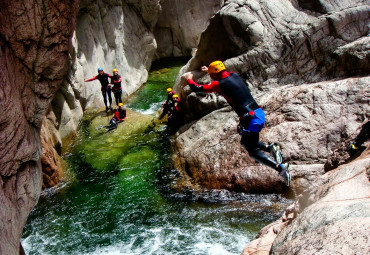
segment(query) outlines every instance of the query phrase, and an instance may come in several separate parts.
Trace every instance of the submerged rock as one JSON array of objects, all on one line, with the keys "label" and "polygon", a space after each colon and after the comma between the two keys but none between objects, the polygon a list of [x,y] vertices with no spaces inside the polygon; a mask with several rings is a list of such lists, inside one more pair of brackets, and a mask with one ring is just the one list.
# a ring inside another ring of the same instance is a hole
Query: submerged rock
[{"label": "submerged rock", "polygon": [[[105,113],[102,108],[100,111],[87,112],[87,115],[84,119],[82,134],[80,134],[81,138],[76,140],[83,140],[78,142],[77,141],[79,149],[83,155],[83,158],[86,163],[92,166],[92,168],[102,172],[106,171],[111,168],[110,165],[115,164],[119,169],[121,164],[120,161],[125,162],[126,158],[121,156],[129,151],[136,146],[140,140],[139,136],[146,131],[146,129],[153,123],[153,116],[149,115],[146,115],[127,109],[127,117],[124,122],[117,125],[117,128],[113,129],[109,129],[109,123],[114,113]],[[84,138],[86,135],[87,139]]]}]

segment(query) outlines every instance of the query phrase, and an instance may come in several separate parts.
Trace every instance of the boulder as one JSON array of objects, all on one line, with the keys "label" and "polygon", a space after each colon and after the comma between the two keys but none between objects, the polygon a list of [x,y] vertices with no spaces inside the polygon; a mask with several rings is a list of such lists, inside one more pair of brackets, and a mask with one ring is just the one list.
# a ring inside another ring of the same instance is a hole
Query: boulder
[{"label": "boulder", "polygon": [[[197,83],[207,83],[211,80],[208,75],[200,71],[200,67],[218,59],[224,61],[228,70],[237,72],[244,80],[259,104],[263,105],[267,118],[267,124],[261,134],[263,142],[280,142],[285,159],[290,162],[294,181],[292,187],[299,194],[325,172],[324,164],[329,156],[369,118],[369,92],[367,84],[369,80],[369,39],[368,35],[369,7],[365,1],[297,1],[280,0],[268,1],[248,1],[230,0],[211,19],[209,25],[202,35],[195,55],[181,71],[174,87],[180,94],[185,107],[185,119],[189,123],[187,128],[181,129],[174,145],[179,170],[186,176],[203,176],[191,179],[192,183],[199,182],[207,188],[224,188],[249,192],[281,192],[281,180],[275,172],[249,159],[245,150],[240,148],[239,139],[235,133],[237,119],[236,115],[228,115],[232,119],[229,126],[226,117],[214,116],[225,114],[220,110],[227,104],[221,96],[213,94],[192,93],[182,75],[186,72],[192,72]],[[199,141],[183,137],[197,137],[193,130],[197,132],[208,132],[205,136],[199,135]],[[219,144],[216,156],[211,156],[214,152],[209,144]],[[234,152],[231,158],[230,149]]]},{"label": "boulder", "polygon": [[285,254],[365,254],[370,250],[369,235],[370,219],[368,213],[370,206],[369,200],[370,196],[369,174],[370,164],[370,152],[369,148],[357,159],[347,164],[342,165],[320,177],[317,182],[305,191],[284,213],[282,218],[262,229],[257,236],[243,251],[242,255]]},{"label": "boulder", "polygon": [[[291,85],[276,89],[259,97],[258,102],[264,106],[267,121],[265,127],[262,131],[260,139],[267,143],[278,142],[281,146],[285,161],[291,163],[292,187],[298,194],[313,184],[319,176],[325,173],[324,165],[340,143],[355,134],[365,120],[369,118],[370,107],[368,93],[369,76],[360,78],[350,78],[336,81],[307,84],[296,86]],[[224,189],[254,193],[279,192],[285,191],[283,180],[276,171],[260,164],[251,159],[246,151],[240,144],[240,137],[235,130],[239,119],[229,106],[214,111],[195,122],[189,124],[181,129],[173,144],[175,152],[174,157],[177,168],[189,182],[181,182],[187,185],[198,184],[208,189]],[[215,95],[210,94],[204,96],[211,98]]]},{"label": "boulder", "polygon": [[[202,35],[195,55],[189,62],[180,75],[191,70],[198,81],[207,82],[211,79],[199,71],[201,66],[206,65],[215,60],[223,60],[229,70],[238,72],[245,80],[255,95],[266,92],[274,88],[291,84],[297,85],[329,80],[337,78],[368,75],[370,67],[368,27],[369,7],[363,0],[351,1],[350,8],[348,1],[334,1],[319,1],[308,9],[302,7],[309,7],[308,1],[298,1],[278,0],[261,2],[255,0],[246,2],[244,1],[232,0],[226,2],[220,11],[210,19],[210,24]],[[177,91],[183,91],[184,83],[179,80],[174,86]],[[188,112],[197,109],[198,104],[192,104]],[[184,101],[189,94],[185,89],[182,96]],[[188,119],[195,118],[191,114]]]},{"label": "boulder", "polygon": [[0,215],[0,254],[18,254],[20,250],[20,238],[29,213],[37,201],[41,190],[42,181],[41,168],[41,157],[42,153],[40,135],[41,125],[54,95],[59,88],[68,70],[69,56],[71,48],[71,38],[74,30],[79,1],[0,1],[0,63],[2,67],[0,71],[1,88],[0,97],[0,145],[0,202],[1,206]]}]

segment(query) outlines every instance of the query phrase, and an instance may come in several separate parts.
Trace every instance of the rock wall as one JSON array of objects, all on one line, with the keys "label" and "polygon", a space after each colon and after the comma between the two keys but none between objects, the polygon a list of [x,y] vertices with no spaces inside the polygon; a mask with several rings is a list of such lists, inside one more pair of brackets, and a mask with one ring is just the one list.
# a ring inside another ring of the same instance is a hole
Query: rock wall
[{"label": "rock wall", "polygon": [[[62,141],[74,135],[83,116],[83,112],[88,108],[96,108],[104,106],[101,94],[99,80],[86,83],[83,80],[96,76],[98,67],[103,67],[106,72],[112,74],[112,69],[117,68],[123,79],[123,100],[135,91],[146,81],[148,73],[156,48],[156,43],[152,30],[161,9],[158,1],[98,1],[84,0],[80,2],[76,28],[73,37],[73,51],[71,55],[71,67],[67,76],[53,99],[51,106],[48,112],[46,125],[43,140],[50,143],[45,143],[43,161],[44,176],[62,176],[63,172],[60,156],[62,145]],[[48,187],[58,182],[59,177],[50,183],[44,183],[44,187]],[[50,153],[55,155],[54,159],[50,158]],[[57,164],[49,164],[53,160]],[[46,134],[51,138],[49,140]]]},{"label": "rock wall", "polygon": [[154,32],[158,47],[156,53],[156,57],[159,58],[175,56],[191,56],[193,50],[197,48],[201,34],[208,26],[210,18],[218,11],[219,11],[224,2],[223,0],[202,0],[204,1],[194,0],[183,1],[181,0],[165,0],[160,2],[162,10],[155,27]]},{"label": "rock wall", "polygon": [[279,220],[265,227],[258,233],[257,238],[250,243],[243,251],[241,255],[295,254],[366,254],[370,249],[368,232],[370,225],[370,219],[368,213],[370,209],[370,188],[369,184],[370,178],[370,150],[368,149],[360,157],[353,161],[323,175],[290,206]]},{"label": "rock wall", "polygon": [[[99,80],[85,83],[84,79],[94,77],[97,73],[97,67],[103,67],[106,72],[112,74],[112,69],[117,68],[123,79],[123,98],[125,99],[146,81],[148,73],[156,48],[156,43],[150,27],[155,22],[160,10],[159,1],[87,1],[80,2],[76,28],[73,39],[74,51],[72,55],[72,67],[64,83],[53,99],[50,118],[56,120],[56,128],[59,132],[59,142],[70,134],[75,132],[83,115],[83,111],[88,108],[95,108],[104,106],[101,94]],[[148,8],[143,10],[142,6]]]},{"label": "rock wall", "polygon": [[[258,102],[262,104],[267,117],[267,123],[261,134],[261,140],[267,143],[276,142],[281,144],[285,160],[291,164],[291,172],[293,180],[292,187],[298,194],[313,184],[319,176],[325,173],[325,163],[342,141],[354,134],[364,121],[370,117],[369,77],[362,77],[315,83],[297,86],[291,85],[276,89],[259,97]],[[181,129],[174,144],[175,149],[174,160],[177,164],[177,168],[182,170],[183,176],[187,181],[181,184],[191,189],[192,184],[200,185],[208,189],[225,189],[238,191],[258,193],[286,191],[283,180],[276,171],[254,161],[240,144],[240,136],[236,131],[238,117],[229,106],[212,112],[199,120],[186,126]]]},{"label": "rock wall", "polygon": [[18,254],[20,250],[20,240],[23,227],[31,210],[39,197],[42,182],[41,169],[41,148],[40,131],[42,123],[53,97],[63,80],[69,68],[69,54],[72,46],[71,39],[75,25],[79,1],[39,1],[0,1],[0,60],[2,68],[0,70],[0,142],[1,146],[0,155],[0,202],[1,206],[0,215],[0,254]]},{"label": "rock wall", "polygon": [[[83,112],[88,108],[95,108],[104,106],[101,94],[99,81],[85,83],[84,79],[94,77],[97,73],[97,68],[101,66],[106,72],[111,73],[113,68],[117,68],[123,79],[123,96],[124,100],[146,82],[150,66],[154,58],[173,56],[190,56],[192,48],[196,47],[201,33],[206,27],[211,16],[219,9],[223,1],[193,1],[189,2],[177,1],[161,1],[155,0],[137,1],[133,0],[123,1],[100,1],[82,0],[79,7],[76,29],[73,38],[72,66],[65,80],[53,99],[51,108],[49,110],[46,131],[52,139],[43,136],[43,141],[51,141],[46,151],[50,151],[54,147],[53,155],[61,154],[62,140],[68,138],[75,133],[83,116]],[[54,165],[52,172],[59,175],[57,166],[62,164],[58,159],[58,164]],[[170,31],[171,39],[159,31]],[[47,163],[44,167],[50,169],[51,164]],[[45,159],[49,157],[45,154]]]},{"label": "rock wall", "polygon": [[[370,70],[369,39],[369,20],[370,8],[366,1],[291,1],[285,0],[263,1],[241,1],[234,0],[226,2],[222,9],[211,19],[209,26],[202,35],[196,54],[182,70],[180,75],[188,71],[193,72],[195,80],[201,83],[210,81],[209,77],[200,72],[200,67],[218,59],[223,60],[229,70],[238,72],[246,82],[259,103],[263,105],[267,115],[267,124],[261,135],[263,141],[281,143],[285,159],[290,162],[294,181],[292,186],[295,191],[300,192],[310,185],[325,171],[324,166],[326,160],[342,141],[353,134],[369,117],[369,91],[368,87]],[[189,124],[181,129],[174,144],[178,168],[185,180],[181,185],[190,186],[200,183],[205,188],[224,188],[238,191],[255,192],[284,192],[282,181],[274,171],[254,162],[241,147],[236,132],[237,116],[228,108],[220,110],[226,105],[225,100],[214,94],[194,94],[186,85],[186,81],[180,76],[175,87],[176,92],[180,92],[186,108],[186,118]]]}]

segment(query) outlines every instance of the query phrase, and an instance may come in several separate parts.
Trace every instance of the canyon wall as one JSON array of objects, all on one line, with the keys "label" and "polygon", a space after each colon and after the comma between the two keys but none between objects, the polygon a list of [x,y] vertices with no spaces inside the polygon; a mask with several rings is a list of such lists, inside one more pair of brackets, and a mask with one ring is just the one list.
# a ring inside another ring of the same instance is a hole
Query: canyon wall
[{"label": "canyon wall", "polygon": [[[31,209],[37,201],[41,187],[48,188],[58,183],[63,174],[59,156],[62,150],[62,141],[72,135],[77,129],[85,109],[103,107],[99,81],[84,83],[84,79],[97,75],[97,67],[103,67],[109,74],[114,67],[118,69],[123,78],[124,99],[137,90],[147,79],[148,71],[156,53],[157,43],[153,33],[162,9],[159,0],[148,0],[144,1],[130,0],[123,1],[113,0],[83,1],[67,1],[1,2],[0,21],[1,31],[0,44],[2,68],[1,73],[1,112],[0,123],[1,131],[0,140],[2,144],[0,162],[0,200],[2,207],[0,217],[0,254],[17,254],[19,249],[19,242],[24,224]],[[189,20],[174,20],[178,31],[184,35],[178,47],[181,54],[190,54],[189,47],[193,48],[210,17],[223,2],[218,0],[204,2],[185,9],[197,19],[193,26],[184,26]],[[186,16],[179,1],[177,11]],[[180,55],[172,53],[164,56]],[[174,9],[167,8],[171,13]]]},{"label": "canyon wall", "polygon": [[[173,187],[179,190],[193,190],[222,189],[255,193],[278,192],[299,195],[297,201],[285,211],[282,218],[262,229],[255,240],[250,243],[243,252],[244,255],[281,254],[362,254],[369,250],[368,230],[370,222],[367,212],[369,208],[369,148],[356,160],[350,159],[347,152],[349,142],[356,137],[362,126],[370,117],[370,41],[369,37],[370,11],[369,1],[305,1],[295,0],[249,1],[229,0],[211,20],[209,26],[202,35],[196,54],[181,71],[175,86],[175,92],[180,93],[186,109],[186,125],[180,128],[173,143],[173,158],[181,180]],[[285,161],[291,163],[292,184],[288,189],[276,171],[255,162],[240,145],[240,137],[236,132],[238,117],[222,97],[215,94],[193,93],[182,75],[187,72],[193,72],[195,82],[204,83],[210,82],[210,77],[200,71],[200,67],[215,60],[222,60],[228,69],[240,74],[265,112],[267,121],[260,138],[263,142],[280,142]]]},{"label": "canyon wall", "polygon": [[191,56],[192,52],[197,48],[201,33],[207,28],[210,19],[221,7],[225,2],[222,0],[202,0],[204,1],[194,0],[183,1],[181,0],[165,0],[160,2],[162,10],[155,27],[154,33],[157,43],[156,59],[157,58],[176,56]]},{"label": "canyon wall", "polygon": [[[285,160],[290,163],[293,180],[292,187],[295,191],[300,192],[310,185],[325,172],[324,165],[327,159],[342,141],[355,134],[369,117],[369,75],[370,71],[369,42],[369,18],[370,8],[366,1],[319,1],[312,5],[302,1],[277,0],[271,1],[239,1],[235,0],[226,2],[222,9],[211,19],[209,26],[202,35],[196,54],[182,70],[182,74],[189,71],[193,72],[195,80],[201,83],[210,82],[210,77],[200,71],[200,67],[218,59],[223,60],[227,68],[240,74],[250,88],[258,103],[265,108],[267,123],[260,135],[263,142],[280,142]],[[275,171],[255,162],[240,145],[240,136],[236,133],[237,117],[222,97],[212,94],[192,93],[183,77],[179,77],[174,89],[181,95],[186,107],[186,119],[189,124],[181,129],[174,144],[175,161],[179,170],[183,177],[183,182],[179,184],[187,187],[200,184],[206,188],[222,188],[247,192],[282,192],[286,191],[282,180]]]},{"label": "canyon wall", "polygon": [[258,233],[257,237],[243,250],[242,255],[294,254],[366,254],[370,248],[369,236],[368,234],[370,223],[368,212],[370,208],[369,196],[370,192],[370,154],[369,143],[366,143],[368,149],[359,157],[354,160],[347,158],[348,162],[318,178],[315,184],[310,187],[290,206],[286,209],[281,218],[265,227]]},{"label": "canyon wall", "polygon": [[72,47],[71,39],[75,27],[79,1],[0,1],[0,59],[1,63],[0,76],[1,82],[0,89],[0,142],[1,146],[0,157],[0,254],[18,254],[20,250],[20,241],[23,227],[31,210],[38,200],[42,184],[41,167],[41,156],[42,152],[40,134],[42,123],[54,95],[58,90],[69,68],[70,58],[70,51]]},{"label": "canyon wall", "polygon": [[[161,1],[155,0],[137,1],[133,0],[123,1],[101,1],[82,0],[80,4],[76,27],[73,38],[72,64],[68,74],[61,87],[57,92],[48,111],[43,140],[52,142],[45,145],[45,152],[42,160],[45,169],[49,169],[44,177],[53,176],[55,181],[44,183],[46,187],[53,186],[59,180],[62,175],[60,160],[56,160],[61,153],[62,139],[67,139],[75,133],[83,116],[84,110],[88,108],[98,108],[104,106],[98,80],[86,83],[83,80],[97,75],[97,68],[102,67],[108,73],[112,74],[112,69],[117,68],[122,78],[123,93],[122,97],[124,101],[143,84],[146,82],[150,65],[155,58],[178,56],[190,56],[191,50],[197,46],[201,33],[206,27],[211,16],[220,9],[223,2],[219,0],[197,1]],[[57,158],[49,157],[52,152]],[[113,97],[113,106],[116,104]],[[172,36],[167,37],[167,32]],[[43,178],[47,181],[51,178]],[[60,162],[54,165],[55,161]]]}]

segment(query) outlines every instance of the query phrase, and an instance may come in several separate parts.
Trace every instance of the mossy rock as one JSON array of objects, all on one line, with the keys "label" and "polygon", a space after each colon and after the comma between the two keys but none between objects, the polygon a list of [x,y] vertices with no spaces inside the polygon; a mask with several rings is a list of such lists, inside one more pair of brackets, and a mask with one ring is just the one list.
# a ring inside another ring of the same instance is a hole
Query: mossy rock
[{"label": "mossy rock", "polygon": [[110,120],[113,116],[113,114],[107,114],[103,112],[88,114],[84,121],[89,122],[84,135],[89,137],[83,140],[80,146],[85,157],[85,161],[90,164],[95,169],[105,171],[111,164],[119,162],[120,158],[131,148],[135,146],[140,139],[138,139],[148,127],[152,123],[153,117],[149,115],[146,115],[127,109],[127,119],[122,123],[118,124],[117,128],[108,132],[105,126],[108,126]]}]

